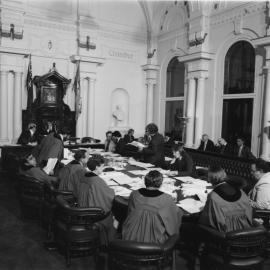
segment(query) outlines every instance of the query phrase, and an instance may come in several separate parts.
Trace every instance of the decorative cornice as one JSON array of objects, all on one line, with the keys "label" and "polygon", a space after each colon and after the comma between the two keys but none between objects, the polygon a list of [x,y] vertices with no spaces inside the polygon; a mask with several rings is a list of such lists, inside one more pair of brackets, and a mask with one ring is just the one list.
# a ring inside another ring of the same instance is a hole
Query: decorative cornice
[{"label": "decorative cornice", "polygon": [[96,57],[84,56],[76,55],[72,55],[71,57],[70,55],[70,59],[72,63],[77,63],[75,62],[79,61],[87,63],[96,64],[97,66],[102,65],[105,63],[106,59],[104,58]]},{"label": "decorative cornice", "polygon": [[194,53],[178,57],[178,60],[181,62],[189,62],[197,60],[210,60],[214,58],[214,54],[206,52],[196,52],[198,53]]},{"label": "decorative cornice", "polygon": [[255,14],[260,13],[265,10],[266,6],[265,7],[265,2],[248,2],[250,3],[240,5],[237,7],[233,6],[235,7],[224,9],[222,9],[221,12],[215,12],[217,13],[211,15],[210,20],[210,26],[214,26],[226,23],[232,22],[238,18],[242,16],[247,17]]}]

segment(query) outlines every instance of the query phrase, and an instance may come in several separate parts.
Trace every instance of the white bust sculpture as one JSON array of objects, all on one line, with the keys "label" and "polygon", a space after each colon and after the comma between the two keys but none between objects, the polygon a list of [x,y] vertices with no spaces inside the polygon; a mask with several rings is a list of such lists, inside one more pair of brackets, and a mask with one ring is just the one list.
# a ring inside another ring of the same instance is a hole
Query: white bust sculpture
[{"label": "white bust sculpture", "polygon": [[120,105],[116,105],[116,107],[114,111],[112,112],[113,122],[113,126],[116,127],[123,126],[125,122],[125,113],[122,109]]}]

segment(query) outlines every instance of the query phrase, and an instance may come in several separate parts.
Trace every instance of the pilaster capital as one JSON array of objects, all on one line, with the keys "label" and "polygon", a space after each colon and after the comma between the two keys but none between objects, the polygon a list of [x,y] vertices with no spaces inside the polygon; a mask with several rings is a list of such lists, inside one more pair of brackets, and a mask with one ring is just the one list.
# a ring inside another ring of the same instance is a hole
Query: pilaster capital
[{"label": "pilaster capital", "polygon": [[156,65],[148,64],[147,65],[143,65],[142,68],[145,71],[146,75],[146,80],[155,80],[156,82],[158,75],[158,71],[159,73],[160,66]]}]

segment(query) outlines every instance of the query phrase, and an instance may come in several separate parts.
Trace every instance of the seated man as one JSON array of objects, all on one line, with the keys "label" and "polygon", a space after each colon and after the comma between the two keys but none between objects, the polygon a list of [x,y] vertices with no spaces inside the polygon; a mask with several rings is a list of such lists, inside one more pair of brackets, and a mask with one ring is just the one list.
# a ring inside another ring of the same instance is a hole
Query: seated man
[{"label": "seated man", "polygon": [[206,152],[214,152],[214,145],[213,141],[210,140],[207,134],[203,134],[202,137],[200,145],[198,148],[198,150]]},{"label": "seated man", "polygon": [[64,148],[63,141],[67,138],[69,131],[67,128],[63,128],[61,132],[57,134],[53,133],[51,133],[44,138],[42,140],[39,146],[38,144],[33,151],[33,155],[36,157],[38,164],[45,164],[47,165],[43,168],[47,174],[53,174],[56,163],[62,159],[63,157],[63,150]]},{"label": "seated man", "polygon": [[78,195],[78,191],[80,179],[84,176],[87,171],[86,167],[87,161],[88,163],[89,156],[86,150],[78,150],[74,155],[74,160],[72,161],[61,169],[60,168],[59,175],[59,190],[70,191],[72,191],[75,197],[79,196]]},{"label": "seated man", "polygon": [[225,139],[221,138],[218,139],[218,143],[216,149],[216,151],[220,154],[229,156],[227,155],[233,155],[233,147],[229,144],[227,143]]},{"label": "seated man", "polygon": [[172,148],[172,150],[174,158],[170,163],[169,165],[169,169],[172,171],[177,171],[179,177],[180,176],[186,176],[197,177],[196,170],[192,159],[185,151],[182,143],[178,143],[180,144],[175,144]]},{"label": "seated man", "polygon": [[125,135],[123,139],[125,143],[125,144],[130,143],[135,140],[134,135],[134,129],[129,129],[127,134]]},{"label": "seated man", "polygon": [[34,145],[37,144],[38,137],[37,135],[36,128],[36,124],[34,123],[29,123],[28,128],[27,130],[23,131],[18,139],[17,144],[20,144],[25,145],[30,144]]},{"label": "seated man", "polygon": [[245,144],[244,146],[245,141],[243,137],[238,137],[237,140],[237,147],[235,148],[234,155],[238,157],[250,159],[256,159],[255,157],[250,150]]},{"label": "seated man", "polygon": [[251,171],[253,175],[257,182],[252,190],[251,190],[249,194],[252,207],[260,209],[265,209],[270,210],[270,170],[269,166],[267,162],[261,159],[258,159],[258,160],[251,164]]},{"label": "seated man", "polygon": [[245,193],[234,185],[230,184],[226,181],[227,177],[225,171],[221,167],[217,166],[213,166],[209,168],[208,179],[212,184],[214,188],[212,192],[208,196],[205,206],[200,216],[199,223],[205,225],[222,232],[226,232],[248,228],[252,226],[252,208],[249,203],[249,199]]},{"label": "seated man", "polygon": [[[109,187],[105,182],[105,181],[97,176],[94,176],[93,173],[86,173],[84,177],[81,178],[79,187],[78,196],[78,207],[98,207],[103,209],[107,213],[111,211],[114,198],[115,195],[114,190]],[[108,217],[97,223],[101,224],[101,242],[103,245],[107,245],[109,241],[113,240],[115,237],[116,231],[113,225],[113,217],[111,212]]]},{"label": "seated man", "polygon": [[115,142],[115,152],[119,154],[122,154],[124,149],[125,143],[120,132],[119,131],[115,131],[112,133],[112,137],[114,144]]},{"label": "seated man", "polygon": [[112,133],[111,131],[107,131],[106,134],[106,139],[104,143],[105,145],[105,152],[115,152],[116,145],[115,144],[113,140],[112,139]]},{"label": "seated man", "polygon": [[124,240],[132,240],[140,242],[159,243],[164,243],[168,238],[170,236],[174,234],[179,234],[180,225],[183,213],[176,205],[171,196],[159,190],[163,180],[162,174],[155,170],[149,172],[145,177],[145,184],[146,188],[142,188],[132,192],[129,199],[128,212],[127,218],[123,225],[122,236]]},{"label": "seated man", "polygon": [[20,174],[24,175],[25,176],[34,178],[39,181],[41,182],[56,183],[57,179],[56,177],[50,176],[43,170],[39,167],[37,167],[37,163],[35,157],[34,157],[31,155],[29,155],[26,159],[22,159],[20,168],[19,170]]}]

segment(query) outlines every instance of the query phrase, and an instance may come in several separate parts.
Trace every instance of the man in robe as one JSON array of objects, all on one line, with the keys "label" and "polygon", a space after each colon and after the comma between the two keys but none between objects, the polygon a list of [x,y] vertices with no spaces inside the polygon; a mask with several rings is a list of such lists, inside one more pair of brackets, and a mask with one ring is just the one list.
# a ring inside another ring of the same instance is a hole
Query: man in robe
[{"label": "man in robe", "polygon": [[227,232],[244,229],[248,228],[252,226],[253,211],[248,198],[244,192],[231,182],[227,181],[227,177],[225,171],[221,167],[217,166],[213,166],[209,168],[208,179],[214,187],[213,191],[209,194],[207,199],[206,204],[200,216],[199,223],[217,230],[221,232]]},{"label": "man in robe", "polygon": [[34,149],[32,154],[35,156],[39,165],[44,164],[46,164],[44,168],[44,171],[48,174],[53,174],[56,163],[62,159],[63,157],[63,152],[64,146],[63,142],[67,137],[69,132],[68,129],[64,128],[63,129],[60,133],[56,134],[57,133],[51,133],[44,138],[42,140],[40,144]]},{"label": "man in robe", "polygon": [[105,219],[98,222],[100,226],[101,236],[101,242],[103,245],[107,245],[109,241],[113,240],[115,237],[116,231],[113,225],[113,217],[111,212],[113,200],[115,195],[114,190],[107,185],[104,180],[97,176],[94,176],[93,173],[86,173],[84,177],[81,178],[80,183],[78,195],[78,206],[87,208],[92,207],[96,207],[101,208],[109,215]]},{"label": "man in robe", "polygon": [[89,157],[89,155],[86,150],[78,150],[74,155],[74,160],[62,168],[60,169],[58,177],[59,177],[59,190],[68,191],[69,191],[73,192],[74,197],[78,198],[78,192],[80,181],[84,176],[87,171],[86,167]]},{"label": "man in robe", "polygon": [[146,188],[142,188],[131,193],[128,206],[128,215],[126,220],[123,225],[122,238],[125,240],[131,240],[139,242],[156,243],[164,243],[172,234],[179,234],[180,225],[183,213],[181,209],[177,207],[172,197],[169,195],[160,191],[159,189],[163,181],[163,177],[161,173],[155,170],[148,173],[145,177],[145,184]]},{"label": "man in robe", "polygon": [[21,164],[19,169],[19,173],[27,177],[33,178],[41,182],[55,183],[57,182],[57,178],[52,176],[50,176],[41,168],[37,166],[37,163],[35,157],[32,156],[34,155],[29,155],[29,156],[21,161]]}]

